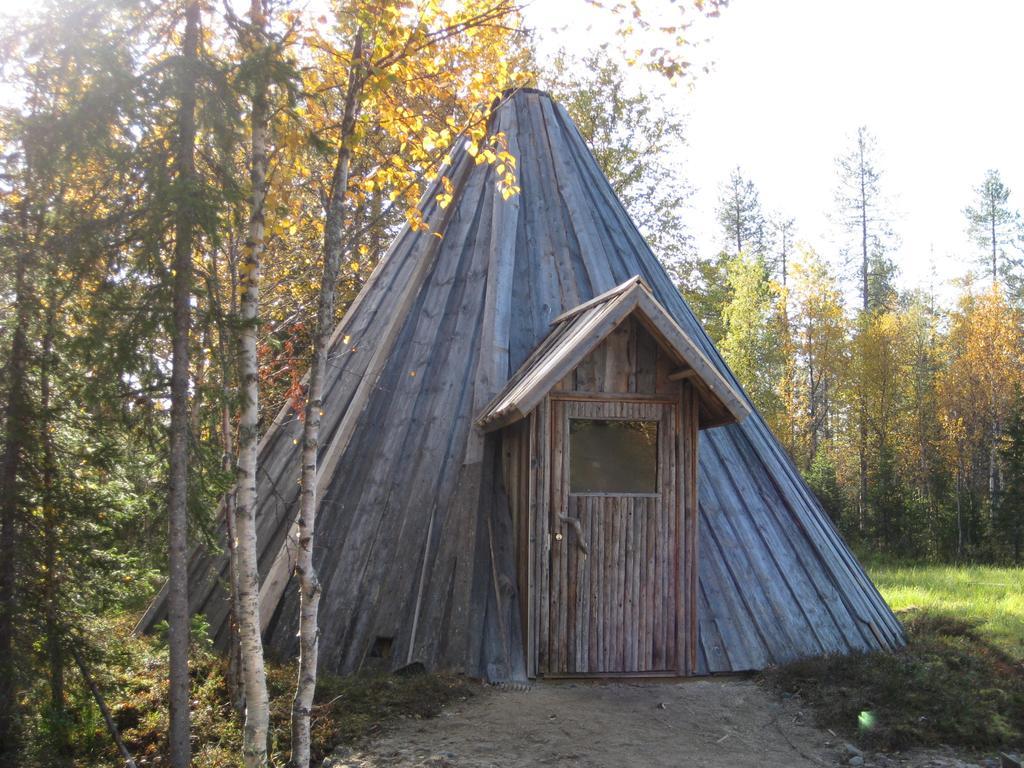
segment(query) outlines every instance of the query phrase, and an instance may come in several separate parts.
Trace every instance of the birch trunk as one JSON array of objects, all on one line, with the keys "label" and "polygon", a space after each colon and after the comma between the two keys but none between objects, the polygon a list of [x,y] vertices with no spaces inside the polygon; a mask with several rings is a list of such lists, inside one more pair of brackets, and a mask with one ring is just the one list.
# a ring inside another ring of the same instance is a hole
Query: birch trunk
[{"label": "birch trunk", "polygon": [[[235,607],[238,628],[245,710],[242,755],[245,768],[261,768],[267,765],[267,739],[269,723],[269,703],[264,662],[259,611],[259,583],[255,515],[257,492],[256,484],[259,410],[257,342],[259,315],[259,287],[262,251],[264,247],[264,204],[266,188],[268,111],[266,78],[258,74],[254,82],[251,121],[250,213],[245,251],[240,270],[240,319],[238,339],[238,365],[241,406],[234,506],[236,540],[232,549],[236,560],[232,575],[237,581],[237,603]],[[262,44],[265,21],[261,0],[252,0],[250,21],[253,49]]]},{"label": "birch trunk", "polygon": [[178,188],[175,218],[173,315],[168,507],[169,584],[168,601],[169,645],[169,741],[170,761],[173,768],[188,768],[191,761],[189,697],[190,691],[189,664],[190,618],[188,608],[188,526],[187,507],[189,446],[189,339],[191,326],[192,256],[195,217],[192,208],[195,191],[195,113],[196,101],[195,70],[198,57],[200,10],[198,1],[186,5],[177,121],[178,134],[175,152]]},{"label": "birch trunk", "polygon": [[303,432],[300,506],[298,518],[298,548],[296,570],[300,591],[299,641],[300,651],[297,686],[292,708],[292,768],[308,768],[310,761],[310,714],[315,693],[318,657],[318,610],[321,588],[313,563],[313,550],[317,500],[316,495],[318,444],[322,405],[322,395],[329,341],[333,330],[336,288],[344,246],[344,204],[348,185],[352,138],[358,113],[360,92],[362,85],[362,30],[355,37],[340,133],[339,148],[331,184],[325,221],[323,279],[321,285],[313,355],[307,394]]}]

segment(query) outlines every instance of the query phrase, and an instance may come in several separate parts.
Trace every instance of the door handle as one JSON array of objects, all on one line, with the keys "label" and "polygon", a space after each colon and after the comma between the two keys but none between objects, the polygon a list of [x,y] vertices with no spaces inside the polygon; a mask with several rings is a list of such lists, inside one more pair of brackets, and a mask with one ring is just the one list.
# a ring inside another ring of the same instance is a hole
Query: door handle
[{"label": "door handle", "polygon": [[574,528],[576,536],[576,542],[579,549],[584,555],[589,555],[589,551],[588,546],[584,543],[582,526],[579,519],[560,514],[559,518],[561,522],[571,525]]}]

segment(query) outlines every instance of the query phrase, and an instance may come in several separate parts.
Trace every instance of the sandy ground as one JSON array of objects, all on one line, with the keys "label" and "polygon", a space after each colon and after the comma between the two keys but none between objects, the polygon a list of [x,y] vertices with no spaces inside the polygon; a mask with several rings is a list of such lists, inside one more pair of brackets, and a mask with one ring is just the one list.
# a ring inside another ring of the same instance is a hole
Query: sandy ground
[{"label": "sandy ground", "polygon": [[806,717],[795,702],[776,701],[747,679],[630,683],[541,683],[524,692],[485,688],[477,695],[449,707],[436,719],[402,722],[362,752],[341,751],[324,764],[332,767],[373,768],[388,766],[413,766],[427,768],[525,768],[535,766],[625,767],[630,766],[711,768],[816,766],[845,764],[849,758],[842,741],[805,723]]},{"label": "sandy ground", "polygon": [[478,694],[449,706],[435,719],[402,721],[360,752],[342,748],[324,762],[324,768],[531,768],[535,766],[570,766],[584,768],[808,768],[812,766],[848,766],[868,768],[997,768],[996,756],[969,758],[941,748],[896,755],[862,754],[832,733],[815,728],[796,700],[777,700],[749,680],[732,678],[640,683],[581,682],[539,683],[524,691],[481,688]]}]

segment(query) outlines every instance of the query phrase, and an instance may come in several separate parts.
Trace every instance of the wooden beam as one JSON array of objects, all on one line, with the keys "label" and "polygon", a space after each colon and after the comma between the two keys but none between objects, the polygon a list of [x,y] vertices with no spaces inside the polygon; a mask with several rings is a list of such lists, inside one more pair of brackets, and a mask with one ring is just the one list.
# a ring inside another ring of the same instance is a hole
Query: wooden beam
[{"label": "wooden beam", "polygon": [[670,381],[683,381],[695,377],[698,373],[692,368],[686,368],[672,373],[667,376]]},{"label": "wooden beam", "polygon": [[623,283],[585,302],[562,313],[553,319],[550,323],[551,327],[557,325],[572,318],[585,311],[599,304],[606,302],[636,285],[646,285],[640,276],[634,276]]}]

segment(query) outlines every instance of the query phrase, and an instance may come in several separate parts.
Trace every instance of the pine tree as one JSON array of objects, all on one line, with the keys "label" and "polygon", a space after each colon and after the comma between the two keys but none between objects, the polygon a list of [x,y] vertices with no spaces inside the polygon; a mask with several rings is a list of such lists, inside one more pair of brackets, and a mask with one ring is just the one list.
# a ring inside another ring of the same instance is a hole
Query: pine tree
[{"label": "pine tree", "polygon": [[852,148],[849,152],[837,158],[838,185],[836,192],[836,207],[839,224],[851,239],[845,251],[856,260],[858,267],[862,311],[866,312],[877,307],[877,301],[887,296],[886,290],[878,288],[872,289],[872,279],[880,281],[883,287],[891,276],[891,264],[885,257],[893,239],[886,202],[881,191],[881,172],[877,165],[877,139],[863,125],[857,129]]},{"label": "pine tree", "polygon": [[[893,267],[886,254],[892,236],[880,185],[881,173],[876,164],[877,141],[862,125],[857,130],[853,146],[848,153],[837,158],[838,182],[836,201],[839,223],[852,239],[846,253],[854,254],[859,267],[859,275],[861,306],[857,334],[862,336],[871,322],[870,312],[885,309],[892,297],[891,282]],[[859,489],[858,494],[859,524],[861,531],[866,527],[868,509],[868,426],[863,381],[857,386],[858,402],[855,418],[858,426],[857,444]],[[863,365],[854,368],[863,371]]]},{"label": "pine tree", "polygon": [[[66,670],[69,645],[78,646],[84,616],[117,590],[102,579],[122,563],[124,539],[113,532],[127,506],[141,503],[116,489],[131,476],[135,460],[122,450],[142,409],[120,411],[115,405],[146,378],[140,369],[109,371],[105,367],[127,348],[137,351],[150,324],[137,321],[129,343],[115,322],[94,333],[108,298],[132,282],[126,268],[117,285],[105,277],[125,267],[125,244],[140,233],[132,224],[140,195],[134,130],[145,122],[135,85],[138,54],[124,32],[140,24],[134,4],[96,2],[83,7],[48,4],[14,22],[4,36],[10,64],[4,69],[5,86],[32,97],[0,110],[0,159],[6,189],[0,208],[0,290],[14,304],[3,322],[4,409],[0,505],[0,763],[21,764],[15,708],[38,677],[46,680],[49,701],[40,713],[48,743],[23,745],[55,765],[68,762],[67,729],[81,713],[73,711]],[[147,483],[160,478],[146,466]],[[133,303],[121,301],[120,312],[131,311]],[[34,645],[46,651],[37,658],[32,652]]]},{"label": "pine tree", "polygon": [[731,173],[729,179],[721,186],[718,203],[717,218],[721,228],[726,250],[733,255],[746,251],[755,256],[768,256],[770,233],[760,204],[758,191],[752,181],[745,178],[740,168],[736,167]]},{"label": "pine tree", "polygon": [[195,163],[196,128],[196,76],[200,39],[200,6],[197,0],[191,0],[186,6],[181,48],[182,53],[177,100],[178,107],[174,161],[177,205],[174,224],[172,365],[170,394],[171,400],[169,460],[170,476],[168,499],[169,596],[168,600],[169,642],[169,699],[170,717],[169,736],[170,760],[173,768],[189,768],[191,756],[189,648],[191,623],[188,607],[188,502],[190,398],[190,334],[192,325],[193,251],[197,225],[197,189]]},{"label": "pine tree", "polygon": [[1008,204],[1010,190],[1003,184],[998,170],[987,170],[982,184],[975,188],[976,197],[974,204],[964,208],[964,214],[967,221],[967,232],[971,239],[985,252],[980,261],[987,266],[993,283],[1009,271],[1010,265],[1006,257],[1005,247],[1013,241],[1013,235],[1019,222],[1019,214],[1011,210]]},{"label": "pine tree", "polygon": [[783,288],[787,287],[789,268],[794,245],[796,227],[794,218],[776,214],[771,220],[771,225],[773,232],[773,252],[770,262],[778,275],[778,279]]}]

